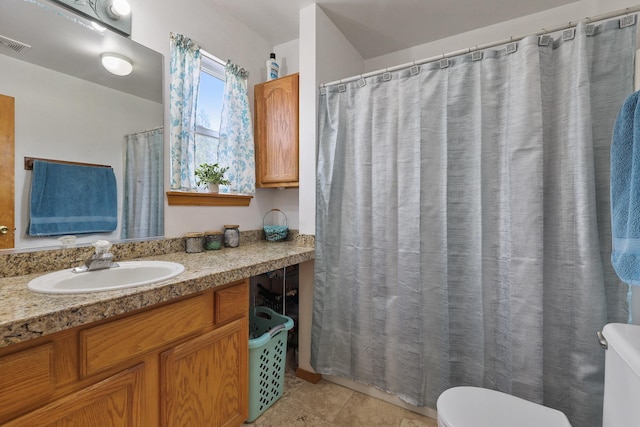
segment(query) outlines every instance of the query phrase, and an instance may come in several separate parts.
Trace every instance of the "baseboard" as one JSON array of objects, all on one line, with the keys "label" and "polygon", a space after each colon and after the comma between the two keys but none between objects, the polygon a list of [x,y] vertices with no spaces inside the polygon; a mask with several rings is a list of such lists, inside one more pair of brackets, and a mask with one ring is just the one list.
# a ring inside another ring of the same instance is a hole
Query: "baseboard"
[{"label": "baseboard", "polygon": [[311,372],[300,368],[296,368],[296,377],[297,377],[312,383],[315,384],[319,382],[322,378],[322,375],[317,373]]}]

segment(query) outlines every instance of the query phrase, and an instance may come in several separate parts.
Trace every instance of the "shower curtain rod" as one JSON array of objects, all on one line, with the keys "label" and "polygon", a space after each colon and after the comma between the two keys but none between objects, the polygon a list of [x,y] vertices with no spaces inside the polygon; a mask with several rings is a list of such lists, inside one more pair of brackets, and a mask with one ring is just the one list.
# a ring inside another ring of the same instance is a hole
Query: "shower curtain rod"
[{"label": "shower curtain rod", "polygon": [[498,46],[513,42],[519,41],[529,36],[534,35],[540,36],[548,33],[552,33],[575,27],[579,22],[596,22],[640,11],[640,5],[602,14],[591,17],[587,17],[583,20],[579,21],[571,21],[567,24],[561,25],[547,29],[543,28],[541,31],[489,43],[455,51],[449,53],[431,57],[416,61],[365,73],[327,83],[323,83],[318,87],[323,88],[357,80],[407,68],[457,56],[479,50]]}]

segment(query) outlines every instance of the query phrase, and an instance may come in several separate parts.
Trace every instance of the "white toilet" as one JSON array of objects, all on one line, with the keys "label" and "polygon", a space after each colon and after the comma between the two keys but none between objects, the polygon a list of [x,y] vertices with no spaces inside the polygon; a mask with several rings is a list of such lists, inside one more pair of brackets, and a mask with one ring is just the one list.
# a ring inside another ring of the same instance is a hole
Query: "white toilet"
[{"label": "white toilet", "polygon": [[[567,417],[560,411],[527,401],[523,399],[503,393],[483,388],[462,386],[449,389],[442,393],[437,401],[438,423],[439,427],[560,427],[571,427]],[[603,329],[602,333],[608,346],[605,358],[605,373],[603,427],[640,427],[640,352],[640,325],[608,324]]]}]

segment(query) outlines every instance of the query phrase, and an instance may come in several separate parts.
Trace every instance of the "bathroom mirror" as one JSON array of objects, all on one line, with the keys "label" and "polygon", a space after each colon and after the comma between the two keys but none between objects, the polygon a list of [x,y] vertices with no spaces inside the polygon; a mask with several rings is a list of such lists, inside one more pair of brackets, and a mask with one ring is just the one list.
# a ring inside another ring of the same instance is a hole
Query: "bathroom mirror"
[{"label": "bathroom mirror", "polygon": [[[28,208],[31,172],[24,169],[24,157],[41,158],[113,166],[118,184],[118,228],[114,233],[95,235],[77,235],[79,244],[92,242],[98,239],[120,240],[123,193],[125,136],[157,128],[163,126],[162,81],[163,55],[103,27],[94,26],[91,21],[49,0],[1,0],[0,5],[0,94],[15,98],[15,214],[16,224],[15,249],[61,245],[56,237],[31,237],[26,234],[29,219]],[[133,72],[126,76],[118,76],[110,73],[101,65],[101,55],[106,52],[117,53],[131,60]]]}]

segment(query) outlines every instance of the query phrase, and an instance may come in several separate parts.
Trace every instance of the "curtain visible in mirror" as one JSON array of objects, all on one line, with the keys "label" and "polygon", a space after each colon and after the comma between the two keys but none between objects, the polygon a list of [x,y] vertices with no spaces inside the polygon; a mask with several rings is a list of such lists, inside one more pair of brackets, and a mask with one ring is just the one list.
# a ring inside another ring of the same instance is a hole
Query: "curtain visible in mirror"
[{"label": "curtain visible in mirror", "polygon": [[235,193],[246,193],[251,194],[255,193],[255,162],[253,129],[247,87],[248,71],[228,61],[225,70],[225,84],[219,136],[220,140],[218,156],[218,161],[222,166],[229,167],[226,177],[231,183],[228,187],[229,191]]},{"label": "curtain visible in mirror", "polygon": [[144,238],[155,237],[164,235],[163,194],[163,128],[158,128],[148,131],[125,136],[125,172],[124,195],[121,239]]},{"label": "curtain visible in mirror", "polygon": [[201,54],[200,47],[189,38],[178,34],[171,34],[170,81],[170,141],[171,175],[170,186],[171,190],[191,191],[197,188],[195,177],[195,144],[196,122],[196,106],[200,75]]}]

